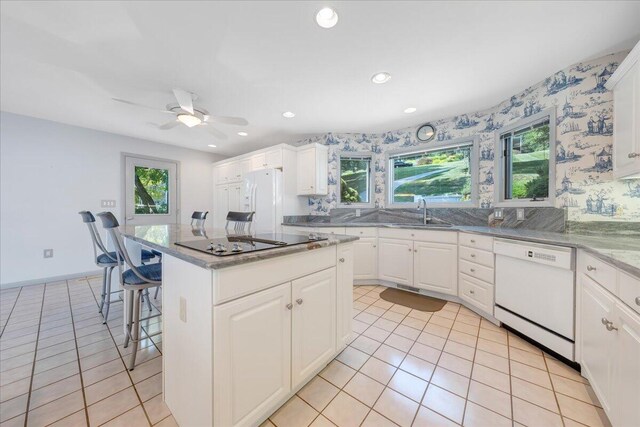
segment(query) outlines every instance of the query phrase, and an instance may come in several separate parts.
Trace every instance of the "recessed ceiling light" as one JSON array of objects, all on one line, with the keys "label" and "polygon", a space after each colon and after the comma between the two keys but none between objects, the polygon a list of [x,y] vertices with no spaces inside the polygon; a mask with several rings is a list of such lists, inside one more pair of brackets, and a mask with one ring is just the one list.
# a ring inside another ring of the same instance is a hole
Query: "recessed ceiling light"
[{"label": "recessed ceiling light", "polygon": [[371,81],[376,84],[382,84],[387,82],[390,80],[391,76],[389,73],[385,72],[380,72],[375,74],[371,77]]},{"label": "recessed ceiling light", "polygon": [[405,113],[409,114],[412,113],[416,112],[418,110],[414,107],[409,107],[405,109],[404,112]]},{"label": "recessed ceiling light", "polygon": [[248,133],[247,132],[239,131],[241,132],[236,133],[240,136],[245,137],[243,136],[248,136]]},{"label": "recessed ceiling light", "polygon": [[189,127],[193,127],[202,123],[202,120],[198,117],[194,115],[186,114],[178,114],[177,119],[184,124]]},{"label": "recessed ceiling light", "polygon": [[216,145],[210,144],[209,143],[208,147],[214,148],[218,147]]},{"label": "recessed ceiling light", "polygon": [[287,111],[283,113],[282,112],[282,116],[286,118],[291,118],[295,117],[295,113],[294,113],[290,111]]},{"label": "recessed ceiling light", "polygon": [[319,26],[326,29],[331,28],[337,24],[338,20],[338,16],[335,10],[329,7],[325,7],[318,12],[316,16],[316,21]]}]

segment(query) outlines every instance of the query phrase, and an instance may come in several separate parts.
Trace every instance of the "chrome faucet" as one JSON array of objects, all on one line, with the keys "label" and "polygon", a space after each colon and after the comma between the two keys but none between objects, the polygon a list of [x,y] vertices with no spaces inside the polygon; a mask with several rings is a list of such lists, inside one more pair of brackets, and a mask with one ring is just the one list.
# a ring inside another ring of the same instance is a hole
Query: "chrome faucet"
[{"label": "chrome faucet", "polygon": [[427,225],[431,218],[428,215],[428,213],[426,199],[423,198],[419,200],[419,201],[417,209],[420,210],[422,205],[423,213],[423,225]]}]

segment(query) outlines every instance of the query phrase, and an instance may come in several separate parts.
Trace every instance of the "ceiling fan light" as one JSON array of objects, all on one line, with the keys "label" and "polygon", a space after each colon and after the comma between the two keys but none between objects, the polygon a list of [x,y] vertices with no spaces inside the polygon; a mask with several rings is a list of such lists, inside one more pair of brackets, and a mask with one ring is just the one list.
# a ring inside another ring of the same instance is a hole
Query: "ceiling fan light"
[{"label": "ceiling fan light", "polygon": [[202,123],[202,120],[198,117],[194,115],[184,114],[179,114],[177,117],[178,120],[184,124],[189,127],[193,127],[198,125]]}]

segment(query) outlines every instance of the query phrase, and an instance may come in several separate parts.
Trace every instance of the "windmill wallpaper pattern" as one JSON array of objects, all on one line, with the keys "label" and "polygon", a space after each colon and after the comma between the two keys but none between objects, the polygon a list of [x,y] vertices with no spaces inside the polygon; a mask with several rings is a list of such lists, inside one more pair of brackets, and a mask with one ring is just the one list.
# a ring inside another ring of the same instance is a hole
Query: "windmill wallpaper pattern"
[{"label": "windmill wallpaper pattern", "polygon": [[[496,106],[482,111],[467,113],[430,122],[436,127],[436,140],[440,141],[476,135],[479,140],[479,167],[478,171],[479,195],[478,207],[490,208],[494,201],[494,154],[496,130],[550,107],[556,106],[556,207],[568,209],[568,219],[575,221],[640,221],[640,179],[614,180],[612,168],[613,122],[613,94],[603,86],[629,52],[625,51],[571,66],[513,96]],[[338,203],[338,153],[342,151],[371,152],[375,184],[373,197],[376,207],[384,207],[386,203],[386,173],[385,152],[402,148],[428,146],[418,141],[415,136],[416,126],[377,134],[329,133],[298,141],[295,145],[319,143],[329,146],[329,195],[309,198],[310,214],[315,215],[327,215]]]}]

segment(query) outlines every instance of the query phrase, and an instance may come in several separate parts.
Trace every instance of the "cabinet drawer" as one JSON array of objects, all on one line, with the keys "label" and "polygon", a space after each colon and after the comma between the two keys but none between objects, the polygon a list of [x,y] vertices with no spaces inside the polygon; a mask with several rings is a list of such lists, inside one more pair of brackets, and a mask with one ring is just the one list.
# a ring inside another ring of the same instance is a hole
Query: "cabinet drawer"
[{"label": "cabinet drawer", "polygon": [[640,313],[640,279],[631,276],[620,271],[619,278],[619,296],[622,301],[638,313]]},{"label": "cabinet drawer", "polygon": [[615,268],[597,258],[583,251],[583,261],[579,267],[581,272],[594,280],[613,294],[617,294],[616,284],[617,280]]},{"label": "cabinet drawer", "polygon": [[472,234],[464,233],[459,233],[459,241],[460,245],[484,250],[489,251],[493,251],[493,238],[491,237]]},{"label": "cabinet drawer", "polygon": [[494,298],[494,286],[491,285],[460,272],[459,277],[459,297],[462,299],[467,301],[475,307],[479,308],[489,314],[493,314]]},{"label": "cabinet drawer", "polygon": [[459,262],[459,271],[473,277],[484,281],[490,284],[494,284],[494,269],[461,259]]},{"label": "cabinet drawer", "polygon": [[450,243],[457,244],[457,233],[454,231],[419,230],[411,229],[403,229],[381,228],[378,231],[379,237],[383,237],[395,239],[401,239],[419,241],[423,241],[441,243]]},{"label": "cabinet drawer", "polygon": [[362,237],[377,237],[377,228],[373,227],[346,227],[345,232],[348,235]]},{"label": "cabinet drawer", "polygon": [[460,259],[466,260],[471,262],[480,264],[489,267],[494,268],[494,256],[493,252],[486,251],[478,249],[471,248],[464,246],[459,246],[459,253]]}]

